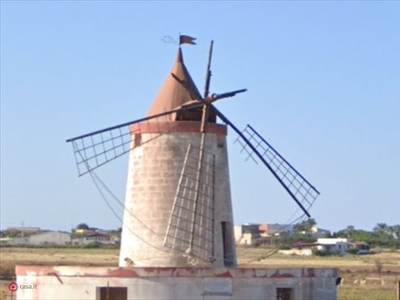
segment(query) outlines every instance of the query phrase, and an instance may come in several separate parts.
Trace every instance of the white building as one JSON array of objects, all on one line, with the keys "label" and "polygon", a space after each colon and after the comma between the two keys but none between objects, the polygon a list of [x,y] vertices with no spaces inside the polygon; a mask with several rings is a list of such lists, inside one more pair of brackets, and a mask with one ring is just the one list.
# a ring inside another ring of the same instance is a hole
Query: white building
[{"label": "white building", "polygon": [[104,233],[94,232],[96,233],[88,234],[88,235],[73,239],[72,242],[75,245],[85,245],[96,242],[104,244],[114,244],[115,240],[109,235]]},{"label": "white building", "polygon": [[29,237],[16,237],[12,238],[6,237],[4,238],[0,238],[0,244],[3,245],[10,245],[12,246],[25,245],[29,244]]},{"label": "white building", "polygon": [[7,245],[14,246],[21,245],[25,245],[29,243],[29,238],[27,237],[17,237],[13,238],[7,237],[3,237],[5,238],[0,238],[0,245]]},{"label": "white building", "polygon": [[346,255],[348,249],[352,247],[352,243],[348,242],[347,238],[319,238],[316,243],[317,249],[320,250],[326,250],[328,253],[333,254]]},{"label": "white building", "polygon": [[56,231],[49,231],[51,232],[46,232],[33,235],[32,234],[29,238],[29,244],[34,245],[66,245],[71,244],[71,234],[69,233],[60,232]]},{"label": "white building", "polygon": [[61,232],[52,231],[46,232],[36,234],[26,237],[19,237],[9,238],[11,237],[0,238],[0,245],[9,245],[13,246],[24,245],[66,245],[71,244],[71,234]]}]

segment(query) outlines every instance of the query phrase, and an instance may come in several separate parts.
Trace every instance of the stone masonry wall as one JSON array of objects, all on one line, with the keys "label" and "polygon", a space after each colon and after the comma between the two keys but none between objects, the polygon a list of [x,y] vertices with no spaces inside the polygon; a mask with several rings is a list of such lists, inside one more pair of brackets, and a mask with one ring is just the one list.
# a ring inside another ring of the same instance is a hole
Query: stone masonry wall
[{"label": "stone masonry wall", "polygon": [[[125,258],[131,259],[136,266],[178,267],[189,266],[188,262],[181,252],[172,250],[164,246],[164,240],[169,221],[178,184],[184,162],[185,155],[189,144],[195,147],[200,147],[201,133],[188,133],[180,132],[178,133],[167,133],[155,138],[158,134],[143,133],[133,138],[133,142],[142,145],[133,149],[130,154],[125,205],[124,224],[122,233],[120,259],[120,266],[126,266]],[[207,133],[205,147],[206,152],[215,154],[215,196],[214,251],[215,263],[199,260],[198,266],[205,266],[224,267],[224,243],[225,245],[225,258],[229,257],[231,267],[236,265],[236,257],[233,232],[233,223],[226,136],[214,133]],[[223,242],[221,222],[228,222],[225,231],[225,243]]]}]

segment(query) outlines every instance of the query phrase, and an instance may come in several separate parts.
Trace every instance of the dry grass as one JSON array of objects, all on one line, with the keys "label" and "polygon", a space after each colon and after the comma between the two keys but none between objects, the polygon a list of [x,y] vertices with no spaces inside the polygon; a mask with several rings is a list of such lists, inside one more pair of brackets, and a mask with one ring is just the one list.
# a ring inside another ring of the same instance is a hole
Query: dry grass
[{"label": "dry grass", "polygon": [[53,265],[51,264],[60,265],[117,265],[118,263],[119,249],[89,249],[67,248],[0,248],[1,254],[1,262],[23,265]]},{"label": "dry grass", "polygon": [[360,267],[370,269],[376,269],[377,261],[382,265],[382,272],[389,270],[396,270],[400,271],[400,252],[383,252],[378,254],[359,256],[351,256],[351,255],[342,257],[336,256],[328,256],[324,257],[314,256],[306,257],[281,255],[270,249],[260,248],[252,248],[238,247],[237,250],[239,264],[247,266],[260,266],[265,267],[265,265],[272,266],[277,266],[281,267],[285,266],[300,267],[332,267],[341,269],[348,267]]},{"label": "dry grass", "polygon": [[[400,280],[400,252],[394,253],[383,253],[365,256],[327,257],[304,257],[279,255],[270,249],[260,248],[249,248],[239,247],[237,251],[239,266],[244,267],[278,267],[282,268],[299,267],[329,267],[338,268],[344,281],[339,288],[339,299],[349,300],[356,299],[386,300],[395,299],[394,281]],[[105,266],[118,266],[119,249],[88,249],[54,248],[0,248],[0,278],[4,279],[0,283],[0,299],[10,299],[10,294],[7,287],[9,282],[14,278],[15,265],[68,265]],[[381,270],[377,270],[378,265]]]},{"label": "dry grass", "polygon": [[8,288],[9,282],[15,278],[15,265],[68,265],[105,266],[118,266],[119,249],[84,249],[62,248],[0,248],[0,300],[10,300],[11,298]]},{"label": "dry grass", "polygon": [[343,279],[342,283],[338,288],[338,299],[343,300],[396,300],[396,283],[400,278],[400,252],[384,252],[377,254],[361,256],[351,256],[339,257],[335,256],[329,257],[318,257],[314,256],[310,257],[288,256],[278,255],[275,251],[261,248],[248,248],[240,247],[237,249],[239,265],[249,267],[278,267],[282,268],[299,267],[311,267],[318,268],[327,267],[338,268]]}]

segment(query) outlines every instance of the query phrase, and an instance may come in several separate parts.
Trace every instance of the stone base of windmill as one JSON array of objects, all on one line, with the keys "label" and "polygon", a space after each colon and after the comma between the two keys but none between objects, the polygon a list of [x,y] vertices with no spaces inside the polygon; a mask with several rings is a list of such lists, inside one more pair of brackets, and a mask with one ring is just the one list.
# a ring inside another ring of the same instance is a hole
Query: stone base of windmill
[{"label": "stone base of windmill", "polygon": [[319,269],[309,268],[298,269],[252,268],[216,269],[206,268],[156,268],[152,267],[144,268],[53,266],[16,266],[17,285],[36,285],[36,289],[17,289],[17,299],[42,300],[48,299],[113,300],[142,299],[280,299],[288,300],[295,299],[336,299],[337,293],[336,281],[338,274],[337,269],[323,268]]}]

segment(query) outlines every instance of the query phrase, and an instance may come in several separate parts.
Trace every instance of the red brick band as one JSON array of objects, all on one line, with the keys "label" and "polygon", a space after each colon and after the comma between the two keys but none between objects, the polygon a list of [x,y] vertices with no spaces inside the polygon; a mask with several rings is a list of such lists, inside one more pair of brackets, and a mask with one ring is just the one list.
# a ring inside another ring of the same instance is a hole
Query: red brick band
[{"label": "red brick band", "polygon": [[[174,133],[178,132],[189,133],[200,133],[201,127],[201,123],[193,121],[172,121],[168,122],[149,122],[139,123],[131,125],[130,129],[132,134],[147,133]],[[227,126],[222,124],[208,123],[206,127],[206,133],[211,133],[226,136],[227,134]]]}]

